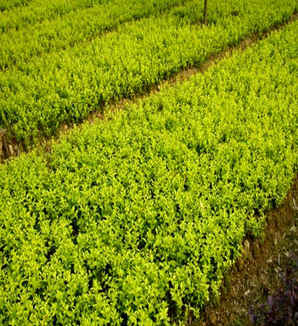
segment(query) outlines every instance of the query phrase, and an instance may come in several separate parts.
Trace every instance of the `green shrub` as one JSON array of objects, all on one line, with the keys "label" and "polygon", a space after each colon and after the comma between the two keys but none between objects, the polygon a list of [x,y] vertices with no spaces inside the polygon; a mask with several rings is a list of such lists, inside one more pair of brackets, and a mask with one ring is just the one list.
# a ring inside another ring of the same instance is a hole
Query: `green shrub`
[{"label": "green shrub", "polygon": [[[25,324],[88,325],[168,325],[172,322],[182,322],[190,310],[197,316],[212,294],[217,296],[224,273],[239,256],[249,217],[262,214],[266,209],[277,206],[285,196],[297,171],[297,93],[296,40],[298,21],[280,31],[243,53],[237,53],[212,68],[204,75],[197,74],[189,81],[172,88],[167,88],[120,113],[111,120],[99,121],[92,125],[86,124],[54,144],[51,153],[33,152],[0,166],[0,323],[15,325]],[[258,220],[250,220],[251,229],[258,224]]]},{"label": "green shrub", "polygon": [[[177,13],[177,8],[170,10],[167,14],[139,20],[121,25],[116,31],[94,39],[88,43],[80,43],[73,47],[32,58],[27,62],[34,51],[30,42],[16,42],[13,38],[13,47],[6,54],[5,45],[3,52],[4,66],[11,60],[16,63],[6,71],[0,72],[0,127],[8,129],[8,135],[18,141],[30,144],[40,140],[41,136],[49,137],[54,135],[62,123],[80,122],[94,110],[103,111],[107,103],[148,91],[153,85],[189,66],[199,66],[211,55],[219,52],[228,46],[238,44],[240,40],[256,32],[260,32],[288,19],[295,10],[296,1],[292,0],[244,0],[239,0],[239,16],[231,15],[226,2],[214,2],[209,11],[211,25],[206,27],[194,23],[194,17],[201,18],[201,10],[194,11],[196,0],[191,0],[185,7],[181,7],[185,12],[183,17]],[[44,51],[42,43],[33,38],[37,53]],[[56,34],[53,42],[60,42]],[[52,43],[47,43],[47,36],[44,42],[52,47]],[[70,33],[76,35],[80,29]],[[230,9],[236,6],[236,2]]]}]

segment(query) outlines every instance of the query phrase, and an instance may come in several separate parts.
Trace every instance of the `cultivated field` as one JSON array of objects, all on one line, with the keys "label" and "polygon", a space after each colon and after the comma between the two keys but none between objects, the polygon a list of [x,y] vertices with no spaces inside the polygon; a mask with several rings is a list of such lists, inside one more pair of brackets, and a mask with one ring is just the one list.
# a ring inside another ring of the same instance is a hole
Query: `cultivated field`
[{"label": "cultivated field", "polygon": [[[290,188],[298,169],[298,41],[297,0],[264,0],[208,1],[208,25],[203,25],[203,1],[193,0],[9,0],[0,0],[0,127],[5,135],[5,143],[21,145],[28,151],[0,165],[0,324],[8,325],[185,325],[190,315],[197,318],[210,299],[219,295],[223,278],[240,256],[245,236],[260,237],[266,221],[265,212],[281,203]],[[255,40],[246,50],[239,48],[200,73],[199,68],[209,59],[246,39]],[[199,70],[181,82],[158,87],[160,83],[190,68]],[[101,113],[101,119],[84,122],[93,112]],[[63,126],[79,124],[64,134],[57,135]],[[125,99],[131,100],[119,110],[110,108]]]}]

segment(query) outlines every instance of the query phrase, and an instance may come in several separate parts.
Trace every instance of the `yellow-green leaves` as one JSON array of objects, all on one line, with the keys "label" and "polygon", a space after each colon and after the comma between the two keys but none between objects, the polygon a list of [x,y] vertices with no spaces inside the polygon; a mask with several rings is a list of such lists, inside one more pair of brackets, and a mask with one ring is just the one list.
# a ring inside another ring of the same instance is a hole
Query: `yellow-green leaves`
[{"label": "yellow-green leaves", "polygon": [[[249,11],[247,1],[239,0],[239,15],[236,17],[230,14],[229,8],[224,2],[210,1],[209,18],[210,25],[202,27],[189,20],[189,15],[196,15],[198,19],[203,12],[193,10],[196,0],[192,0],[183,7],[185,12],[182,18],[177,14],[177,7],[164,14],[159,13],[162,7],[154,7],[153,2],[160,3],[160,0],[151,0],[150,3],[146,1],[144,12],[158,13],[150,17],[120,25],[115,31],[93,39],[58,51],[59,46],[55,47],[59,42],[64,46],[80,31],[90,28],[88,23],[81,28],[75,26],[80,20],[70,19],[71,26],[62,43],[58,34],[48,41],[45,36],[45,49],[40,40],[29,37],[29,41],[21,41],[21,38],[3,34],[3,40],[7,37],[8,42],[12,42],[12,47],[0,40],[3,49],[0,53],[0,62],[3,54],[4,65],[10,66],[7,70],[0,72],[0,126],[8,130],[10,136],[21,142],[30,143],[38,142],[41,137],[49,137],[55,134],[62,123],[80,122],[87,117],[90,112],[97,110],[104,110],[107,103],[148,91],[155,84],[186,67],[199,65],[211,55],[219,52],[229,45],[236,44],[239,40],[256,31],[254,23],[258,24],[257,31],[260,32],[282,21],[295,11],[295,0],[273,0],[258,1],[258,10]],[[163,2],[166,9],[172,6],[172,1]],[[100,23],[95,15],[95,22],[102,27],[105,22]],[[264,21],[264,15],[269,15],[272,19]],[[126,14],[132,14],[134,7],[132,7]],[[16,56],[9,65],[9,57]],[[110,24],[116,24],[116,20],[111,19]],[[227,91],[232,90],[233,86],[227,86]],[[47,54],[48,49],[53,52]],[[65,23],[64,17],[60,20]],[[15,42],[16,37],[20,42]]]},{"label": "yellow-green leaves", "polygon": [[0,324],[8,324],[157,325],[169,325],[184,320],[192,310],[197,317],[203,305],[214,295],[218,295],[223,275],[241,253],[242,242],[246,232],[259,236],[263,223],[263,213],[271,207],[275,207],[285,196],[297,169],[297,74],[292,73],[294,55],[291,49],[296,45],[297,21],[243,53],[238,52],[204,74],[195,75],[190,80],[179,85],[163,89],[160,93],[141,101],[110,120],[96,122],[74,130],[53,146],[51,153],[35,152],[17,158],[0,167]]}]

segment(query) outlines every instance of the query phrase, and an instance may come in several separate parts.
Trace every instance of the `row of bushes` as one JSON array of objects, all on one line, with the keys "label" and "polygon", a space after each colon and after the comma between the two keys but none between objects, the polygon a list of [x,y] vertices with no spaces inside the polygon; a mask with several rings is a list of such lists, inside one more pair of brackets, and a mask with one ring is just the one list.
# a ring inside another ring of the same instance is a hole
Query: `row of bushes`
[{"label": "row of bushes", "polygon": [[18,30],[30,25],[55,18],[57,15],[61,16],[76,10],[87,8],[109,2],[114,0],[52,0],[48,1],[40,0],[0,0],[0,6],[2,6],[2,12],[0,11],[0,32],[6,32],[11,29]]},{"label": "row of bushes", "polygon": [[6,70],[16,65],[21,67],[28,62],[34,61],[36,56],[68,48],[84,41],[83,48],[87,41],[93,38],[98,38],[104,33],[115,28],[122,23],[152,15],[160,15],[161,12],[186,2],[185,0],[148,0],[144,1],[136,0],[114,0],[106,3],[82,10],[73,11],[68,14],[61,16],[57,13],[57,17],[49,21],[47,20],[40,24],[35,24],[19,30],[13,30],[0,35],[0,43],[2,48],[0,54],[0,70]]},{"label": "row of bushes", "polygon": [[0,324],[5,325],[31,324],[36,325],[166,325],[183,320],[192,311],[196,316],[212,295],[217,295],[224,273],[240,254],[242,241],[247,232],[257,235],[262,231],[264,210],[279,204],[284,197],[298,168],[297,61],[297,21],[242,54],[239,52],[210,69],[205,75],[196,75],[189,81],[171,88],[165,88],[158,94],[143,100],[106,120],[84,125],[53,145],[50,152],[33,152],[2,165],[0,171]]},{"label": "row of bushes", "polygon": [[31,62],[17,65],[5,72],[0,72],[0,127],[7,129],[10,136],[21,142],[31,143],[43,136],[53,136],[62,123],[80,122],[92,111],[104,109],[106,103],[147,91],[150,87],[184,68],[191,66],[198,66],[212,54],[220,52],[229,45],[237,44],[242,39],[253,33],[263,31],[278,23],[286,21],[295,10],[296,0],[244,0],[236,0],[235,5],[239,10],[238,15],[225,15],[229,8],[225,2],[219,3],[209,15],[211,24],[207,27],[194,24],[201,15],[201,10],[194,10],[194,0],[186,6],[172,9],[165,15],[158,17],[151,17],[119,26],[118,30],[84,44],[38,57]]}]

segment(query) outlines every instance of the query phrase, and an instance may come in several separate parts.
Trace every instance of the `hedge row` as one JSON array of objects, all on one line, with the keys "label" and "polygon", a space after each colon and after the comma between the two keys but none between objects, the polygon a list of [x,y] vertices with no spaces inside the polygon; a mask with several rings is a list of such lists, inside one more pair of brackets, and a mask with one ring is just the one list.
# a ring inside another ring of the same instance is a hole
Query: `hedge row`
[{"label": "hedge row", "polygon": [[219,4],[210,15],[210,20],[214,22],[207,27],[194,24],[201,15],[201,10],[196,11],[192,5],[173,9],[166,15],[144,19],[119,26],[118,30],[86,44],[81,44],[72,48],[35,58],[32,62],[12,68],[6,72],[0,72],[0,127],[7,129],[10,135],[20,141],[31,143],[43,136],[53,136],[61,124],[82,121],[91,111],[103,109],[106,103],[147,91],[151,86],[190,65],[199,66],[209,55],[220,52],[229,45],[236,44],[242,39],[253,33],[265,30],[276,24],[287,20],[295,10],[296,0],[244,0],[237,0],[234,5],[238,10],[238,14],[228,15],[223,14],[228,6]]},{"label": "hedge row", "polygon": [[[50,20],[58,16],[62,16],[73,11],[90,7],[105,3],[113,2],[115,0],[52,0],[48,1],[42,0],[0,0],[5,3],[6,1],[6,9],[10,9],[2,12],[0,10],[0,33],[5,32],[11,29],[18,30],[33,24],[39,23],[45,20]],[[13,2],[17,5],[12,6]],[[22,6],[18,6],[18,4],[23,4]]]},{"label": "hedge row", "polygon": [[168,325],[176,320],[182,323],[191,310],[196,316],[212,295],[217,295],[224,273],[240,254],[243,239],[247,232],[257,236],[262,230],[264,211],[279,204],[285,196],[298,169],[297,58],[297,21],[243,53],[239,52],[210,69],[205,75],[196,75],[189,81],[175,87],[163,89],[159,94],[139,102],[107,120],[85,125],[66,136],[47,153],[35,152],[20,157],[0,167],[0,323],[4,325],[30,324],[35,325]]},{"label": "hedge row", "polygon": [[158,15],[162,12],[178,5],[188,2],[184,0],[148,0],[144,1],[136,0],[115,0],[107,3],[82,10],[73,11],[67,15],[59,16],[55,19],[49,21],[47,20],[40,24],[36,24],[20,30],[13,30],[1,35],[0,36],[0,43],[2,47],[0,54],[0,70],[5,70],[15,65],[21,66],[26,63],[35,60],[35,56],[71,47],[80,42],[86,42],[91,39],[99,36],[108,31],[116,28],[120,24],[132,20],[141,18],[152,15]]}]

